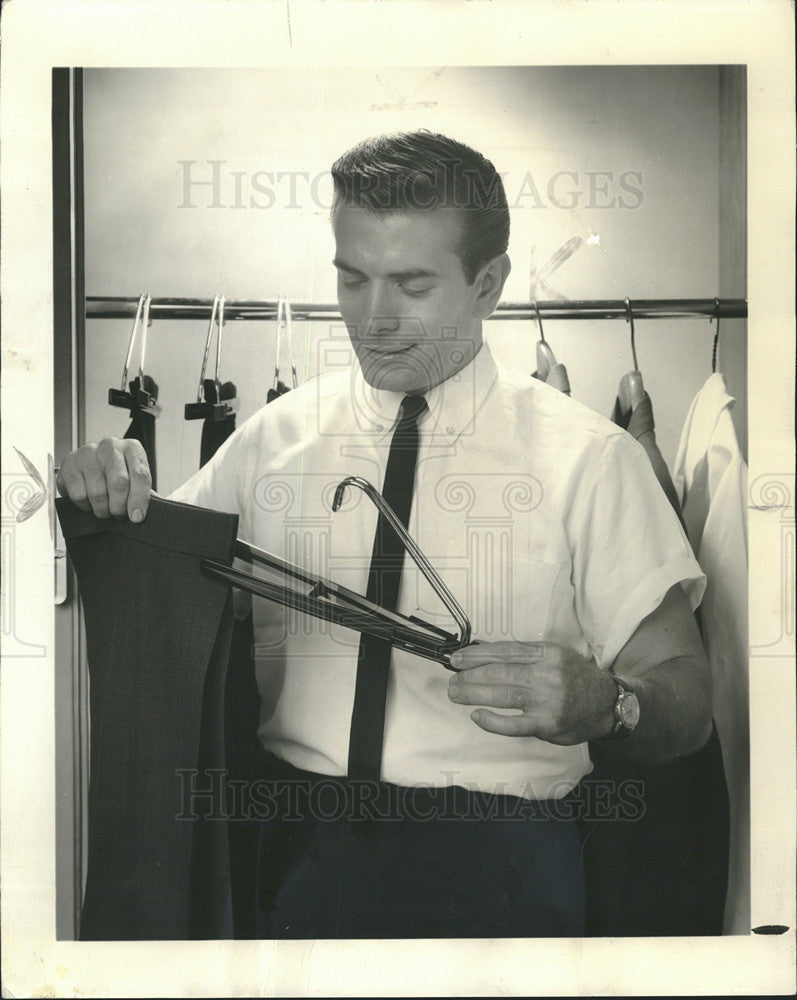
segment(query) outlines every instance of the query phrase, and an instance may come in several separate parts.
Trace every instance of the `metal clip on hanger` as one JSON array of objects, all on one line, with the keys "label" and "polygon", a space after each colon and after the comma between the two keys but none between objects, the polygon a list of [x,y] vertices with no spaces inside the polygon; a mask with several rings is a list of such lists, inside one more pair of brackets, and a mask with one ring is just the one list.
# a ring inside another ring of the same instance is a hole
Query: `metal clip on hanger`
[{"label": "metal clip on hanger", "polygon": [[[151,303],[151,296],[143,293],[139,298],[122,375],[120,389],[109,388],[108,401],[110,405],[126,409],[141,408],[155,417],[160,415],[161,409],[157,402],[157,388],[152,380],[145,376],[143,371],[145,358],[147,330],[150,323],[149,315]],[[137,378],[132,381],[128,387],[127,380],[137,333],[141,328],[141,347],[140,360]],[[153,391],[149,391],[145,388],[148,384]]]},{"label": "metal clip on hanger", "polygon": [[280,578],[289,578],[297,583],[293,587],[209,560],[202,561],[202,572],[226,580],[236,587],[315,617],[388,640],[392,646],[440,663],[450,670],[450,655],[471,642],[471,625],[465,613],[388,504],[369,482],[359,477],[348,477],[337,486],[332,506],[333,512],[339,509],[346,486],[355,485],[366,493],[393,526],[409,554],[456,621],[460,634],[455,635],[414,616],[406,616],[385,609],[362,596],[323,577],[307,572],[300,567],[240,540],[236,541],[235,556],[265,567]]},{"label": "metal clip on hanger", "polygon": [[[207,334],[196,402],[185,404],[185,420],[210,418],[214,421],[220,421],[237,411],[239,401],[235,398],[221,400],[220,362],[221,354],[222,332],[224,320],[225,296],[215,295]],[[214,324],[217,330],[215,369],[214,379],[205,379]]]}]

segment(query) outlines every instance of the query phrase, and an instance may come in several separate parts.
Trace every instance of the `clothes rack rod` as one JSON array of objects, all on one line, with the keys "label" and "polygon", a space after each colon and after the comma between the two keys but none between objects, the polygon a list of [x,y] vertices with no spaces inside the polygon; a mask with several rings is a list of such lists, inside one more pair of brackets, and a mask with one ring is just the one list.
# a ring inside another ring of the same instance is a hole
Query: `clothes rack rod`
[{"label": "clothes rack rod", "polygon": [[[713,318],[719,313],[720,319],[747,318],[747,303],[745,299],[725,299],[718,300],[718,306],[714,299],[632,299],[631,303],[634,320],[697,317]],[[591,319],[626,319],[627,311],[625,300],[576,300],[567,302],[541,301],[536,305],[544,319],[586,320]],[[177,298],[152,298],[150,319],[208,319],[213,299]],[[91,319],[122,319],[135,317],[138,297],[110,297],[88,296],[86,300],[86,318]],[[225,305],[225,320],[277,320],[277,300],[226,300]],[[300,302],[291,302],[293,319],[326,320],[341,320],[337,305]],[[534,304],[525,302],[507,302],[499,304],[491,320],[533,320],[535,316]]]}]

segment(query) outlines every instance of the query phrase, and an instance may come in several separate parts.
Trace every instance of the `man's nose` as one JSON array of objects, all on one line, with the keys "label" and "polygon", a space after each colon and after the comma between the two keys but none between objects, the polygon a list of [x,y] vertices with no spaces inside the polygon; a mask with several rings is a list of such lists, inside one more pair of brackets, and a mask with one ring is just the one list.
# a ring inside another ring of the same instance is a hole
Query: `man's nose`
[{"label": "man's nose", "polygon": [[368,305],[369,316],[367,324],[368,335],[375,336],[385,333],[393,333],[398,329],[400,322],[400,317],[395,295],[391,288],[383,285],[379,287],[375,285],[372,290]]}]

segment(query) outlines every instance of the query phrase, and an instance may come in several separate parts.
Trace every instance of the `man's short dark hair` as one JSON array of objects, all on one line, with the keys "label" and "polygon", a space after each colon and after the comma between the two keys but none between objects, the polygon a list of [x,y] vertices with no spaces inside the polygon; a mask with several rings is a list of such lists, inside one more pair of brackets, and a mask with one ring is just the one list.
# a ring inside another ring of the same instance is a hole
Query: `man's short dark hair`
[{"label": "man's short dark hair", "polygon": [[340,204],[355,205],[376,213],[418,211],[439,208],[461,209],[462,233],[457,249],[468,284],[472,284],[480,268],[494,258],[506,252],[509,236],[509,213],[503,182],[491,162],[473,148],[439,134],[421,130],[366,139],[342,155],[332,166],[334,193],[332,221]]}]

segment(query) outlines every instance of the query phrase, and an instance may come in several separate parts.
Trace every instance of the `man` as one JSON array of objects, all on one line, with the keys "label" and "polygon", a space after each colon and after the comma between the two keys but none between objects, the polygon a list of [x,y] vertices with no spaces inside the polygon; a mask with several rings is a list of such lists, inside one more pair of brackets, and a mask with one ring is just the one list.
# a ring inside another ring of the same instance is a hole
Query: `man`
[{"label": "man", "polygon": [[[386,491],[394,440],[413,439],[412,462],[397,478],[414,484],[405,498],[410,532],[472,616],[476,642],[452,657],[453,672],[401,650],[391,652],[387,692],[370,691],[380,654],[356,635],[257,601],[254,611],[262,742],[273,774],[306,789],[298,817],[278,816],[262,824],[258,933],[270,937],[578,935],[583,929],[583,888],[572,794],[590,767],[587,741],[602,741],[609,759],[660,762],[701,748],[711,732],[708,674],[692,613],[705,581],[638,444],[606,420],[525,375],[498,369],[482,336],[482,323],[494,312],[509,271],[509,217],[503,185],[492,164],[476,151],[442,136],[421,132],[364,141],[335,162],[333,218],[339,305],[359,366],[310,382],[255,414],[173,498],[240,514],[240,536],[365,593],[376,562],[377,513],[360,494],[333,517],[329,511],[330,490],[347,475],[359,475]],[[135,442],[107,439],[67,456],[58,474],[59,489],[95,515],[144,519],[150,487],[143,451]],[[422,575],[405,559],[397,609],[451,627]],[[344,796],[346,810],[322,808],[319,789]],[[370,720],[382,744],[362,735]]]}]

